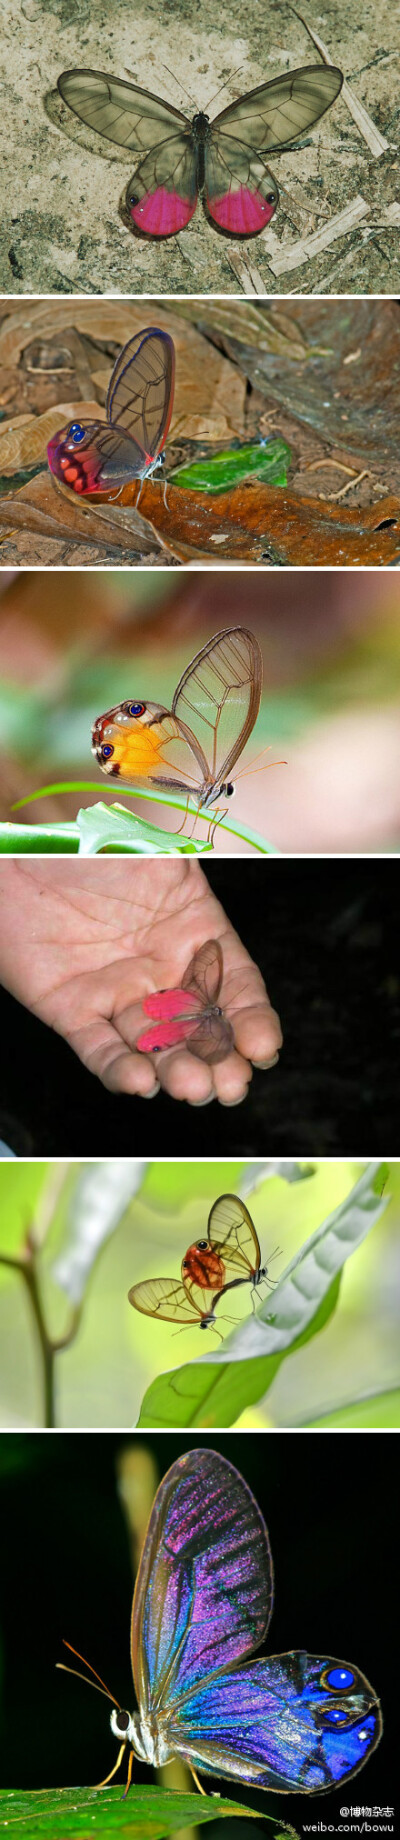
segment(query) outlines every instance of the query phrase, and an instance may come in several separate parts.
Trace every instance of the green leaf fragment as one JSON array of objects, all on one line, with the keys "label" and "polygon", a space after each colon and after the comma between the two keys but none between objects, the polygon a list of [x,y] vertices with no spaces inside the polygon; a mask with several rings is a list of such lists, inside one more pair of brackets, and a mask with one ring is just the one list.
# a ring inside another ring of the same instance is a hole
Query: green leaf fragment
[{"label": "green leaf fragment", "polygon": [[183,1829],[235,1817],[258,1818],[256,1810],[215,1795],[182,1794],[156,1787],[133,1785],[125,1802],[121,1787],[110,1787],[100,1790],[85,1788],[21,1792],[8,1790],[0,1792],[0,1833],[26,1835],[26,1840],[63,1840],[88,1840],[88,1835],[108,1840],[118,1835],[120,1840],[166,1840]]},{"label": "green leaf fragment", "polygon": [[215,494],[239,485],[247,478],[253,475],[271,485],[283,487],[287,485],[287,471],[291,458],[291,450],[283,438],[277,437],[265,442],[250,443],[237,449],[232,449],[179,468],[172,475],[173,483],[185,489],[203,491]]}]

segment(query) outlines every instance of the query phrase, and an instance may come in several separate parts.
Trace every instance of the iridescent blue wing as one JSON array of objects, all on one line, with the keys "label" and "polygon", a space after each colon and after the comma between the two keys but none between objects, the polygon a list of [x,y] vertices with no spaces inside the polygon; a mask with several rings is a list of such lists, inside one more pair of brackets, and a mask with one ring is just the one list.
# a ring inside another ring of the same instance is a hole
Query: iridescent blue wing
[{"label": "iridescent blue wing", "polygon": [[365,1677],[355,1668],[331,1658],[318,1658],[301,1651],[257,1661],[215,1676],[180,1702],[159,1709],[159,1729],[169,1748],[205,1774],[233,1778],[269,1789],[321,1794],[357,1773],[377,1744],[383,1728],[378,1700]]},{"label": "iridescent blue wing", "polygon": [[267,1532],[259,1507],[239,1473],[219,1454],[203,1447],[186,1454],[171,1467],[157,1492],[149,1524],[136,1583],[132,1615],[132,1662],[135,1687],[141,1714],[156,1713],[158,1723],[174,1706],[178,1720],[182,1696],[205,1684],[211,1674],[252,1654],[265,1636],[272,1607],[272,1564]]}]

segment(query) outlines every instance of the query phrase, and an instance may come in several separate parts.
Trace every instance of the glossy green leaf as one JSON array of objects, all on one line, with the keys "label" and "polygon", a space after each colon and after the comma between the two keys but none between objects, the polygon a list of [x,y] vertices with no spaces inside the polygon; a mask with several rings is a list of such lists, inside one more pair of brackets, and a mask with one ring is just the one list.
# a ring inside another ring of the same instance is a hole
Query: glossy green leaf
[{"label": "glossy green leaf", "polygon": [[287,472],[291,457],[291,449],[281,437],[274,437],[267,441],[255,442],[208,457],[177,469],[172,476],[175,484],[182,488],[213,493],[218,493],[240,484],[253,474],[269,484],[283,487],[287,485]]},{"label": "glossy green leaf", "polygon": [[[102,840],[98,842],[97,849],[128,850],[138,854],[178,853],[204,854],[213,848],[209,839],[210,813],[201,814],[193,807],[189,807],[189,817],[204,826],[204,833],[194,837],[180,833],[161,830],[134,815],[124,806],[115,803],[108,807],[102,799],[93,807],[80,809],[75,826],[70,823],[65,827],[68,836],[75,836],[80,854],[95,854],[94,840],[98,824]],[[12,809],[17,810],[28,804],[42,799],[76,791],[98,791],[98,783],[66,781],[49,784],[15,803]],[[230,821],[221,823],[221,829],[249,844],[260,854],[276,855],[280,852],[257,832],[239,822]],[[173,811],[186,812],[188,808],[186,799],[163,793],[145,792],[137,788],[130,791],[124,787],[124,798],[147,799],[153,804],[163,804]],[[37,827],[37,836],[62,832],[64,825]],[[18,834],[18,826],[3,825],[0,829],[0,854],[2,835]]]},{"label": "glossy green leaf", "polygon": [[77,1788],[58,1790],[0,1792],[0,1830],[33,1840],[88,1840],[88,1835],[106,1840],[118,1834],[120,1840],[163,1840],[189,1826],[200,1826],[219,1819],[242,1817],[260,1819],[255,1810],[220,1797],[178,1793],[152,1786],[133,1786],[125,1802],[120,1787],[109,1786],[102,1790]]},{"label": "glossy green leaf", "polygon": [[388,1166],[375,1162],[367,1165],[351,1192],[303,1246],[290,1263],[274,1293],[228,1337],[219,1351],[181,1368],[159,1376],[146,1391],[138,1423],[140,1427],[223,1426],[233,1424],[243,1410],[266,1395],[284,1358],[296,1351],[325,1326],[337,1304],[342,1266],[378,1221],[387,1204],[383,1193]]},{"label": "glossy green leaf", "polygon": [[396,1428],[400,1428],[400,1385],[380,1392],[372,1392],[352,1401],[348,1401],[318,1417],[301,1421],[306,1426],[312,1428]]}]

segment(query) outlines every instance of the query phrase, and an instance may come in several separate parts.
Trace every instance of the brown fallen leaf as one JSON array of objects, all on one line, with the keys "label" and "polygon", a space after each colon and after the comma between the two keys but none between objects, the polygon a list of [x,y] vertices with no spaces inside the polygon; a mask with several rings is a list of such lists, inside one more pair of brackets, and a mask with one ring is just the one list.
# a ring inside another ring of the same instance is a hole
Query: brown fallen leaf
[{"label": "brown fallen leaf", "polygon": [[400,553],[400,497],[380,499],[379,507],[349,509],[332,505],[314,498],[302,498],[289,490],[272,488],[253,480],[229,492],[213,497],[201,493],[185,492],[168,484],[166,506],[161,488],[150,480],[144,483],[140,503],[142,516],[151,518],[153,525],[183,560],[196,556],[209,559],[213,555],[216,565],[234,561],[256,564],[264,561],[276,566],[357,567],[386,565]]},{"label": "brown fallen leaf", "polygon": [[41,460],[46,461],[47,444],[58,429],[76,417],[85,415],[89,419],[103,420],[104,413],[97,402],[75,402],[61,403],[50,409],[40,416],[14,417],[0,427],[0,475],[4,477],[9,474],[11,476],[23,468],[34,464]]},{"label": "brown fallen leaf", "polygon": [[[79,332],[95,340],[122,346],[147,324],[156,324],[169,331],[174,340],[176,352],[176,377],[174,417],[212,417],[223,422],[222,437],[241,433],[246,391],[245,376],[194,326],[185,324],[178,310],[169,310],[162,301],[152,299],[138,302],[43,301],[26,304],[4,321],[0,329],[0,365],[18,364],[22,354],[35,336],[52,337],[72,322]],[[113,369],[105,353],[103,365],[100,351],[97,371],[107,371],[107,382]],[[84,404],[80,401],[79,413],[82,418]],[[98,419],[99,407],[97,403],[95,412]],[[190,422],[187,433],[190,439]]]},{"label": "brown fallen leaf", "polygon": [[[171,545],[152,528],[152,516],[150,506],[146,522],[134,507],[121,509],[106,504],[83,503],[72,493],[55,483],[50,473],[46,472],[36,476],[20,490],[0,500],[0,527],[9,535],[18,529],[27,533],[26,561],[29,565],[29,532],[64,540],[74,539],[75,543],[86,545],[91,542],[115,548],[116,556],[119,550],[131,550],[133,559],[139,562],[149,553],[154,553],[154,538],[162,546],[166,543],[169,553]],[[155,495],[155,505],[157,513],[159,493]]]}]

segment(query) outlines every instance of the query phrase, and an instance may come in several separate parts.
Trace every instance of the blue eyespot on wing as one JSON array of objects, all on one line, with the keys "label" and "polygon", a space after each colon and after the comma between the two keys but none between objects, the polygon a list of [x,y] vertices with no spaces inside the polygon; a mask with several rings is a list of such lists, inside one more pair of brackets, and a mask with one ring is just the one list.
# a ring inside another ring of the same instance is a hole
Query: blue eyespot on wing
[{"label": "blue eyespot on wing", "polygon": [[[380,1708],[372,1688],[360,1672],[300,1651],[255,1662],[219,1675],[187,1696],[183,1703],[175,1702],[162,1718],[163,1731],[172,1749],[205,1774],[240,1778],[244,1782],[284,1792],[324,1793],[355,1774],[378,1743],[382,1727]],[[352,1684],[335,1690],[326,1683],[328,1669],[347,1675]]]}]

